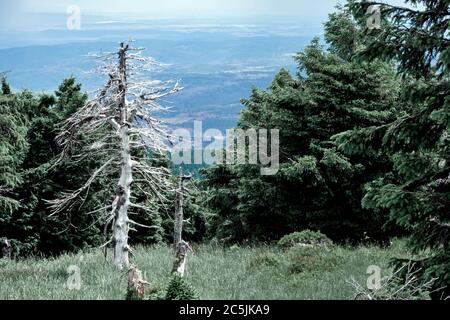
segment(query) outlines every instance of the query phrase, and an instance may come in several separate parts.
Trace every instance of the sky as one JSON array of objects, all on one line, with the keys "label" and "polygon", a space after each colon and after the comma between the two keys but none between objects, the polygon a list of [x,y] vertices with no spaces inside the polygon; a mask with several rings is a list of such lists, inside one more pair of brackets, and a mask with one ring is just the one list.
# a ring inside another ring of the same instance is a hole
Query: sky
[{"label": "sky", "polygon": [[[305,20],[323,21],[339,2],[345,3],[345,0],[246,0],[0,0],[0,31],[15,31],[34,28],[45,29],[48,24],[33,13],[54,13],[62,15],[68,15],[67,10],[72,5],[78,6],[82,15],[99,15],[120,17],[121,20],[137,18],[153,19],[162,18],[208,18],[231,17],[243,18],[252,17],[287,17]],[[385,0],[393,4],[402,4],[404,0]]]},{"label": "sky", "polygon": [[284,16],[309,15],[322,16],[330,12],[337,2],[337,0],[320,0],[316,1],[306,0],[94,0],[1,0],[0,6],[9,10],[16,8],[20,10],[26,9],[31,11],[48,12],[57,12],[64,13],[69,5],[78,5],[82,12],[89,14],[96,13],[120,14],[138,13],[156,17],[168,17],[172,18],[176,17],[197,16],[205,17],[212,16],[249,16],[280,15]]},{"label": "sky", "polygon": [[0,0],[0,32],[19,31],[37,29],[44,30],[50,25],[50,21],[42,21],[42,17],[38,16],[34,13],[53,13],[69,16],[68,8],[73,5],[78,6],[82,17],[88,15],[95,15],[110,16],[122,20],[131,20],[135,18],[155,19],[190,18],[198,18],[203,19],[207,18],[234,17],[238,18],[255,17],[280,17],[307,18],[323,21],[338,2],[338,0],[320,0],[316,1],[306,0]]}]

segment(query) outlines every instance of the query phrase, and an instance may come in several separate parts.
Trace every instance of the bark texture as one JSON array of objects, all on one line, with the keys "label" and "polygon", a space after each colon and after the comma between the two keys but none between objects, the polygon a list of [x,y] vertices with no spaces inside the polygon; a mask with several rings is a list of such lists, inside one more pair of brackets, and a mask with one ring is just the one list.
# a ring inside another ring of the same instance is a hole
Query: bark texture
[{"label": "bark texture", "polygon": [[12,247],[10,240],[9,240],[5,237],[6,238],[1,238],[1,243],[2,257],[4,258],[11,259]]},{"label": "bark texture", "polygon": [[118,202],[116,212],[116,216],[114,230],[114,263],[120,270],[129,267],[129,253],[130,249],[128,245],[129,220],[128,211],[130,205],[131,185],[133,180],[132,175],[132,163],[130,145],[130,139],[127,108],[126,99],[126,78],[127,74],[126,65],[126,51],[129,48],[122,43],[119,49],[119,83],[118,88],[119,104],[119,108],[121,112],[120,135],[121,143],[121,155],[122,159],[121,166],[121,176],[118,184],[117,195]]},{"label": "bark texture", "polygon": [[[114,190],[112,195],[107,192],[103,202],[85,214],[90,215],[104,228],[105,238],[104,248],[113,247],[114,263],[119,270],[128,269],[130,265],[129,231],[139,227],[151,229],[151,227],[130,219],[132,215],[139,215],[143,212],[152,213],[152,208],[147,207],[148,200],[153,198],[164,199],[164,194],[173,188],[170,178],[170,170],[163,166],[152,163],[150,156],[144,158],[142,154],[157,154],[164,155],[168,150],[170,136],[165,125],[153,115],[166,110],[157,101],[182,89],[177,82],[167,81],[146,80],[142,73],[151,71],[159,64],[151,58],[142,56],[143,48],[132,47],[129,43],[120,43],[118,50],[99,55],[92,56],[104,62],[95,70],[109,78],[106,85],[100,89],[92,99],[68,118],[59,124],[56,140],[62,150],[60,157],[56,161],[55,167],[67,161],[75,163],[81,159],[95,158],[103,164],[93,170],[89,179],[77,190],[62,192],[59,198],[47,201],[52,212],[51,216],[63,213],[76,207],[81,208],[80,200],[83,204],[90,191],[93,183],[101,178],[106,190]],[[82,137],[87,137],[87,141],[92,140],[88,145],[76,149]],[[138,190],[146,199],[134,198],[133,189]],[[140,202],[133,202],[136,199]]]},{"label": "bark texture", "polygon": [[127,299],[130,300],[140,300],[144,299],[145,293],[145,285],[148,284],[143,278],[141,271],[134,266],[130,266],[128,270],[128,276]]},{"label": "bark texture", "polygon": [[184,220],[183,204],[184,198],[184,181],[191,179],[192,175],[186,176],[184,175],[182,169],[180,169],[179,179],[178,184],[178,188],[176,191],[175,206],[174,229],[174,245],[175,257],[173,266],[172,273],[177,273],[183,277],[185,273],[186,269],[187,255],[189,250],[191,250],[189,244],[182,239],[182,235]]}]

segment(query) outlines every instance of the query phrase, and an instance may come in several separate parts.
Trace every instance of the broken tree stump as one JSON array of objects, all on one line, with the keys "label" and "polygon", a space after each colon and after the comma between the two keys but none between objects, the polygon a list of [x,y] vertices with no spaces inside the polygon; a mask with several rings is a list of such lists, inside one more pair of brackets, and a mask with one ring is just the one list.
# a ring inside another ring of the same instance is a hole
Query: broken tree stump
[{"label": "broken tree stump", "polygon": [[182,168],[180,168],[178,189],[176,190],[175,205],[174,230],[174,249],[175,257],[173,266],[172,273],[178,273],[182,278],[185,272],[186,266],[187,256],[188,250],[192,250],[187,242],[182,239],[183,225],[185,223],[183,209],[184,203],[183,198],[185,189],[184,188],[184,182],[189,180],[192,178],[192,174],[184,175]]},{"label": "broken tree stump", "polygon": [[189,251],[193,252],[192,248],[190,247],[188,243],[182,240],[182,241],[178,243],[175,253],[175,258],[172,270],[172,273],[178,273],[182,278],[184,275],[186,270],[187,256],[187,255]]},{"label": "broken tree stump", "polygon": [[145,285],[146,285],[150,284],[144,280],[142,274],[142,273],[136,266],[132,265],[129,267],[128,274],[127,300],[140,300],[144,299],[145,293]]},{"label": "broken tree stump", "polygon": [[1,245],[2,257],[5,258],[11,259],[12,249],[11,241],[9,240],[5,237],[1,238]]}]

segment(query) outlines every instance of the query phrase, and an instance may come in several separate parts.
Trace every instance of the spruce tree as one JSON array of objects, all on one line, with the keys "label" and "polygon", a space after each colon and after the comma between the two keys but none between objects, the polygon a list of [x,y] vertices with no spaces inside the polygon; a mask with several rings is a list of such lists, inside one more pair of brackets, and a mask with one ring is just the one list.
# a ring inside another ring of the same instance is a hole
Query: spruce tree
[{"label": "spruce tree", "polygon": [[394,121],[388,121],[378,126],[373,126],[350,131],[334,137],[340,149],[348,154],[366,153],[375,148],[381,149],[393,162],[393,170],[391,174],[375,180],[367,186],[363,203],[366,208],[378,208],[390,210],[390,220],[412,232],[410,246],[416,252],[428,252],[427,258],[415,264],[424,280],[436,279],[435,288],[445,288],[434,293],[435,297],[442,298],[450,295],[450,209],[450,92],[449,71],[450,59],[448,25],[450,1],[446,0],[407,1],[413,8],[399,7],[381,3],[367,2],[355,3],[352,7],[357,18],[364,17],[368,6],[375,4],[381,6],[382,22],[381,29],[365,30],[366,38],[365,49],[359,54],[363,59],[374,58],[392,59],[398,64],[398,70],[405,80],[402,90],[402,103],[406,105],[407,112],[399,115]]},{"label": "spruce tree", "polygon": [[2,89],[2,94],[5,95],[11,94],[11,90],[9,85],[6,79],[6,77],[2,77],[1,85]]},{"label": "spruce tree", "polygon": [[275,176],[261,177],[257,167],[248,165],[224,166],[208,170],[205,183],[211,192],[209,200],[210,207],[217,212],[219,218],[211,224],[221,230],[224,238],[241,240],[247,238],[270,240],[279,238],[287,233],[304,229],[320,230],[334,240],[360,240],[364,238],[383,239],[390,235],[384,228],[387,218],[384,210],[368,210],[361,207],[362,185],[391,170],[391,163],[379,152],[347,156],[338,151],[330,138],[335,134],[352,129],[381,124],[394,119],[398,111],[397,104],[399,83],[390,64],[379,60],[367,61],[354,59],[355,53],[362,44],[354,34],[359,35],[359,27],[346,8],[341,7],[330,18],[326,25],[326,38],[330,44],[327,51],[317,38],[302,52],[295,57],[298,64],[299,73],[295,78],[287,70],[280,70],[267,91],[254,89],[250,98],[242,101],[246,108],[240,114],[239,129],[255,128],[280,129],[280,170]]},{"label": "spruce tree", "polygon": [[[83,106],[86,96],[72,77],[63,81],[56,93],[57,97],[45,94],[37,95],[27,91],[0,96],[5,113],[12,113],[13,117],[5,116],[2,120],[8,123],[9,131],[13,132],[15,122],[21,124],[21,136],[2,134],[2,138],[11,137],[15,147],[9,159],[16,159],[14,166],[11,160],[1,173],[12,172],[17,177],[15,183],[10,183],[7,194],[13,199],[14,210],[2,210],[2,223],[0,227],[0,233],[14,240],[14,246],[16,253],[22,255],[39,252],[44,254],[75,250],[88,246],[98,244],[102,241],[102,235],[100,229],[92,227],[92,219],[84,215],[79,211],[67,211],[63,217],[59,219],[52,218],[44,201],[55,197],[57,193],[71,188],[80,183],[85,175],[83,170],[95,164],[95,159],[82,162],[75,166],[68,163],[55,170],[51,168],[59,149],[54,140],[56,135],[55,126],[77,108]],[[100,196],[85,199],[86,207],[92,206],[94,201],[102,201]],[[102,186],[98,185],[92,189],[102,192]]]},{"label": "spruce tree", "polygon": [[23,111],[22,98],[21,94],[12,94],[4,77],[2,83],[2,94],[0,96],[0,187],[0,225],[4,225],[10,219],[10,215],[18,208],[20,203],[14,193],[14,189],[18,187],[23,181],[21,166],[28,148],[28,144],[26,140],[27,124],[26,118],[23,115]]}]

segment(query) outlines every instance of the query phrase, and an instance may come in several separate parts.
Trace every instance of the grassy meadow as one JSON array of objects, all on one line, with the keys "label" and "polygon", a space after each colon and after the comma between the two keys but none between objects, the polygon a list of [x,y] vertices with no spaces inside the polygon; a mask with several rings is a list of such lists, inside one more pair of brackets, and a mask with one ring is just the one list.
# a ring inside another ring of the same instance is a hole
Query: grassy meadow
[{"label": "grassy meadow", "polygon": [[[186,279],[197,290],[201,300],[218,299],[225,300],[234,299],[353,299],[355,290],[345,281],[353,278],[363,285],[367,282],[367,268],[371,265],[376,265],[382,268],[382,276],[388,275],[391,271],[388,265],[392,257],[405,257],[408,253],[402,240],[396,240],[389,247],[361,246],[356,248],[337,246],[311,251],[301,248],[296,250],[284,251],[275,246],[237,247],[226,248],[204,245],[194,247],[195,254],[189,256]],[[125,299],[127,275],[114,269],[109,255],[106,260],[100,248],[91,251],[77,254],[68,254],[53,258],[34,257],[22,260],[0,260],[0,299]],[[170,248],[163,246],[135,247],[132,260],[142,271],[150,284],[146,290],[152,292],[165,289],[170,279],[172,257]],[[80,269],[81,287],[78,291],[67,288],[68,268],[74,265]]]}]

